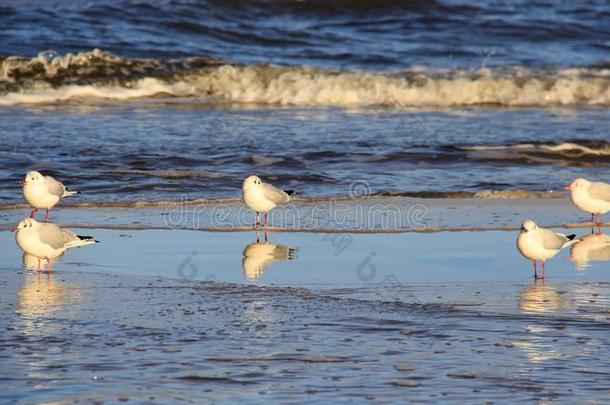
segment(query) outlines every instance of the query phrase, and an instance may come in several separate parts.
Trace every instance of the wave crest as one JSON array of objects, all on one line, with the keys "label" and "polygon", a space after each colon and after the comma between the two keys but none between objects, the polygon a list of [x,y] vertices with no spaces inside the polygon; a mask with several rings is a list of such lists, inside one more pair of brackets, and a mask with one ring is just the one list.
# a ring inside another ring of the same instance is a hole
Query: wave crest
[{"label": "wave crest", "polygon": [[210,103],[235,103],[268,105],[356,107],[362,106],[411,107],[447,107],[492,105],[516,107],[537,106],[610,106],[610,68],[579,68],[543,71],[535,71],[520,67],[445,70],[417,68],[391,73],[337,70],[308,67],[282,67],[266,65],[230,65],[203,58],[193,58],[171,61],[126,59],[98,50],[73,55],[59,56],[47,51],[32,59],[11,57],[0,60],[0,105],[48,103],[82,99],[113,99],[120,100],[163,96],[168,97],[199,97]]}]

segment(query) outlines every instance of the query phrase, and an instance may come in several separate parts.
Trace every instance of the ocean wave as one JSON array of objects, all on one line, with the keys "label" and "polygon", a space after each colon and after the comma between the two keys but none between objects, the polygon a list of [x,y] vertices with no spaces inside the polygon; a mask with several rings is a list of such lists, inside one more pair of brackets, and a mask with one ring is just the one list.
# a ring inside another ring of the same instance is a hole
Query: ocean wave
[{"label": "ocean wave", "polygon": [[533,70],[522,67],[513,67],[470,69],[445,69],[413,68],[399,72],[377,73],[358,70],[335,70],[300,66],[286,67],[266,65],[232,65],[201,58],[167,61],[122,58],[99,50],[72,55],[61,56],[47,52],[32,59],[11,57],[0,60],[0,105],[54,103],[75,100],[124,100],[157,97],[196,97],[207,103],[226,103],[291,106],[326,106],[349,107],[371,106],[390,107],[444,107],[493,105],[510,107],[545,106],[610,106],[610,71],[607,67],[552,70]]},{"label": "ocean wave", "polygon": [[451,147],[455,150],[468,153],[468,159],[492,161],[525,161],[531,163],[551,164],[558,163],[564,165],[591,166],[610,165],[610,142],[598,140],[588,141],[584,140],[555,143],[521,143],[510,145],[484,145]]},{"label": "ocean wave", "polygon": [[586,155],[605,156],[610,156],[610,143],[601,141],[596,141],[585,144],[581,144],[573,142],[565,142],[557,144],[546,144],[524,143],[514,145],[496,146],[479,146],[463,147],[459,149],[469,151],[504,151],[531,152],[553,154],[573,156],[578,157]]}]

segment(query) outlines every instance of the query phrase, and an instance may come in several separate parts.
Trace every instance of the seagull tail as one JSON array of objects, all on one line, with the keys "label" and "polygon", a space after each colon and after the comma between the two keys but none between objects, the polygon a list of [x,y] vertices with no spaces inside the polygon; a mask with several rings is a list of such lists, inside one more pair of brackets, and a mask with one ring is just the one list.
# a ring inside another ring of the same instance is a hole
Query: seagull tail
[{"label": "seagull tail", "polygon": [[572,235],[568,235],[564,236],[569,240],[562,245],[561,249],[563,249],[583,240],[580,238],[576,239],[576,235],[574,234],[570,234]]},{"label": "seagull tail", "polygon": [[67,244],[66,247],[69,248],[78,247],[92,244],[99,243],[99,241],[94,239],[93,238],[92,236],[88,236],[76,235],[78,239]]},{"label": "seagull tail", "polygon": [[283,190],[288,196],[293,196],[291,195],[295,194],[295,190]]}]

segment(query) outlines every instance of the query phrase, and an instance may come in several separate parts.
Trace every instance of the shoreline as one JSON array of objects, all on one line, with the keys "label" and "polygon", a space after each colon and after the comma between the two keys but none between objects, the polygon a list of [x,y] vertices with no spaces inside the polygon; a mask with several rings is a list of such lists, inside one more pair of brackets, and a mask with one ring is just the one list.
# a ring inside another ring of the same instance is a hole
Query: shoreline
[{"label": "shoreline", "polygon": [[[372,197],[360,199],[347,198],[328,200],[315,199],[311,200],[295,199],[288,204],[272,210],[269,216],[270,225],[258,230],[273,233],[345,233],[364,234],[508,231],[517,231],[524,219],[529,218],[546,227],[582,229],[597,226],[587,221],[579,221],[587,217],[574,206],[568,198],[528,199],[373,197]],[[142,230],[186,230],[210,232],[254,232],[254,214],[237,199],[221,200],[199,200],[126,207],[115,206],[103,207],[62,205],[51,212],[50,221],[58,223],[62,226],[89,229]],[[0,210],[0,230],[8,230],[29,213],[29,209],[24,205],[17,208]],[[604,223],[601,227],[609,227],[610,223]]]},{"label": "shoreline", "polygon": [[[471,199],[512,200],[529,200],[569,198],[569,194],[561,192],[540,192],[517,189],[515,190],[485,190],[477,192],[462,191],[440,192],[427,191],[419,192],[405,192],[387,191],[364,195],[334,195],[311,197],[291,196],[291,202],[298,203],[338,202],[370,200],[385,200],[405,198],[427,200],[467,200]],[[232,204],[238,204],[242,202],[241,197],[230,197],[226,198],[204,198],[173,200],[145,201],[122,201],[98,203],[62,201],[62,207],[68,208],[162,208],[178,204],[199,205]],[[0,211],[28,208],[28,204],[22,203],[0,204]]]}]

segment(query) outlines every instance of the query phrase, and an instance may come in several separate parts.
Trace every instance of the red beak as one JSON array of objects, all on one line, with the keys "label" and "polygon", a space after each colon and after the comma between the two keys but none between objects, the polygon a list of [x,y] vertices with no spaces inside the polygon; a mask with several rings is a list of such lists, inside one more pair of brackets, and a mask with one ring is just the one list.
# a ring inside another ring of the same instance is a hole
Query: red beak
[{"label": "red beak", "polygon": [[16,232],[18,228],[17,227],[13,227],[9,230],[12,232]]},{"label": "red beak", "polygon": [[23,180],[19,182],[21,183],[19,184],[23,185],[27,184],[27,181],[25,180]]},{"label": "red beak", "polygon": [[563,188],[566,190],[572,190],[572,187],[571,186],[567,186]]}]

